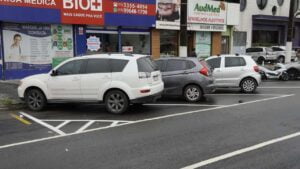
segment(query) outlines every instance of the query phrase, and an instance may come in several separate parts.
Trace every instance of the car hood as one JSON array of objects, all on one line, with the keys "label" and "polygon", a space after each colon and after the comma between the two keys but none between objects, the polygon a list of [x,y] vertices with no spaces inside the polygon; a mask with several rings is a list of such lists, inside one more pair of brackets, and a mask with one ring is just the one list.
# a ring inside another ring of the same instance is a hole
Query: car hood
[{"label": "car hood", "polygon": [[49,75],[47,74],[36,74],[38,75],[33,75],[25,78],[20,81],[23,81],[33,80],[46,81],[48,79]]}]

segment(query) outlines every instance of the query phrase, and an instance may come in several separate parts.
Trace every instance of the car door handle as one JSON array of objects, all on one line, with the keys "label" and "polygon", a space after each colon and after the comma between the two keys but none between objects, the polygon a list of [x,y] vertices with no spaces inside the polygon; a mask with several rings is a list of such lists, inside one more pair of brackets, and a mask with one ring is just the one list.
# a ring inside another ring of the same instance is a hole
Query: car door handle
[{"label": "car door handle", "polygon": [[189,72],[188,71],[184,71],[183,74],[189,74]]}]

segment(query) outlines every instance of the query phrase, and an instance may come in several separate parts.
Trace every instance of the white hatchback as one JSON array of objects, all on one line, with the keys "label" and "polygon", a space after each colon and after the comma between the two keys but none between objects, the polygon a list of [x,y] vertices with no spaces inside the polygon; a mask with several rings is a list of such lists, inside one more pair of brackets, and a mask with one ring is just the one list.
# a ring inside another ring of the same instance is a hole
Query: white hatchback
[{"label": "white hatchback", "polygon": [[43,109],[47,103],[56,102],[104,102],[108,112],[118,114],[125,112],[130,104],[139,103],[152,102],[159,98],[164,88],[161,73],[155,66],[150,58],[144,55],[110,54],[96,54],[72,58],[62,63],[47,74],[34,75],[21,80],[21,84],[18,88],[18,94],[21,99],[24,99],[28,107],[32,110],[38,111]]},{"label": "white hatchback", "polygon": [[251,57],[252,56],[240,55],[223,55],[219,56],[213,56],[206,59],[207,63],[214,69],[213,72],[213,76],[215,80],[215,87],[217,88],[230,87],[236,87],[241,88],[242,91],[246,93],[250,93],[255,91],[257,87],[261,82],[261,76],[259,73],[259,68],[256,63]]}]

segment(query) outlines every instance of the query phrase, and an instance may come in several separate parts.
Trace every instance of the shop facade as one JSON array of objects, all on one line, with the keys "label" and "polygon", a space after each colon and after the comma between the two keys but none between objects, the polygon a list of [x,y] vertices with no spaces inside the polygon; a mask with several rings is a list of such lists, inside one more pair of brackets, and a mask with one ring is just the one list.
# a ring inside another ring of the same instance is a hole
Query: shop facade
[{"label": "shop facade", "polygon": [[52,67],[53,59],[60,59],[94,53],[119,52],[123,52],[151,54],[151,31],[155,24],[155,13],[156,6],[155,1],[141,0],[104,0],[89,0],[85,1],[75,0],[53,0],[51,1],[40,1],[44,3],[36,1],[0,1],[0,8],[1,13],[0,18],[0,79],[18,79],[35,74],[48,72]]}]

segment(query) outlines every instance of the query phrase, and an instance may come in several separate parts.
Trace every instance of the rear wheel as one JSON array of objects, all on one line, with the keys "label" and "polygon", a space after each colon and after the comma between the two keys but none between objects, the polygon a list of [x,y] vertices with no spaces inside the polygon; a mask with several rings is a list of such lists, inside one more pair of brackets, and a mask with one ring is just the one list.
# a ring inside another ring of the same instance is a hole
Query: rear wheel
[{"label": "rear wheel", "polygon": [[291,80],[293,80],[297,79],[299,73],[298,70],[294,69],[289,69],[287,72],[289,76],[290,81]]},{"label": "rear wheel", "polygon": [[117,90],[112,90],[107,93],[105,97],[105,102],[106,110],[111,113],[116,114],[121,114],[125,112],[128,108],[129,104],[129,100],[125,94],[121,91]]},{"label": "rear wheel", "polygon": [[252,78],[248,78],[244,79],[241,83],[240,87],[241,87],[242,92],[247,93],[252,93],[256,90],[257,86],[256,80]]},{"label": "rear wheel", "polygon": [[25,101],[29,109],[30,109],[34,111],[39,111],[43,109],[46,105],[47,103],[46,98],[42,92],[38,89],[30,89],[26,92],[25,97]]},{"label": "rear wheel", "polygon": [[283,56],[279,56],[277,60],[279,63],[285,63],[285,57]]},{"label": "rear wheel", "polygon": [[264,57],[259,57],[257,61],[257,63],[261,65],[265,60]]},{"label": "rear wheel", "polygon": [[283,72],[281,76],[280,75],[280,80],[284,81],[288,81],[289,80],[289,76],[287,72]]},{"label": "rear wheel", "polygon": [[184,92],[184,96],[186,100],[186,101],[191,102],[197,102],[203,97],[203,93],[199,86],[195,85],[189,85],[185,88]]}]

